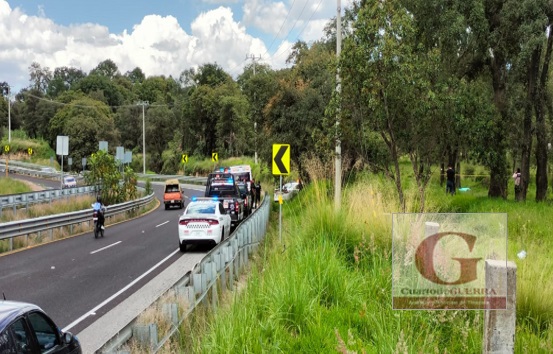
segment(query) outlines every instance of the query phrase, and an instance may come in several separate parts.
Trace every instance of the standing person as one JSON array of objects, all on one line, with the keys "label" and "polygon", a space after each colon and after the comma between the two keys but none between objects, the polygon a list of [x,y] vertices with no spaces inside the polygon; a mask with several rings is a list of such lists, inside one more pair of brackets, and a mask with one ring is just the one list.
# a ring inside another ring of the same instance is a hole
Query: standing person
[{"label": "standing person", "polygon": [[252,178],[250,185],[250,191],[252,203],[252,208],[257,208],[256,201],[256,193],[255,184],[255,180]]},{"label": "standing person", "polygon": [[256,208],[258,208],[260,203],[261,190],[261,186],[259,182],[256,182],[253,188],[254,190],[255,188],[256,202],[255,200]]},{"label": "standing person", "polygon": [[515,200],[518,201],[521,199],[521,173],[520,168],[517,168],[516,172],[514,173],[512,177],[514,180],[514,186],[515,196]]},{"label": "standing person", "polygon": [[449,165],[446,172],[447,179],[446,184],[446,193],[448,193],[452,195],[455,194],[455,170],[451,167],[453,166]]}]

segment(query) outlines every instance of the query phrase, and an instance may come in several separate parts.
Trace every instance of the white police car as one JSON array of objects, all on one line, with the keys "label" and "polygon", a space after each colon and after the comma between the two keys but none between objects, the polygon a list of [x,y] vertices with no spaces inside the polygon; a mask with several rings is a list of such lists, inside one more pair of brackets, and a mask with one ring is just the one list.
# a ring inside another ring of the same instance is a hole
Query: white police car
[{"label": "white police car", "polygon": [[191,201],[179,219],[178,227],[179,241],[179,248],[181,252],[185,252],[188,244],[197,244],[206,243],[216,245],[230,235],[231,225],[231,217],[227,213],[222,204],[217,198],[202,198],[192,197]]}]

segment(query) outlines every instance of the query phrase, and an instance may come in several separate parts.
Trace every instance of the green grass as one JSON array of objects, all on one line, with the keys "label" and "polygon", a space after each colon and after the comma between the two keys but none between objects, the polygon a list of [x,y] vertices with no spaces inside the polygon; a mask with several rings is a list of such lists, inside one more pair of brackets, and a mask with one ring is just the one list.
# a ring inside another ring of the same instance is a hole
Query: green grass
[{"label": "green grass", "polygon": [[28,185],[23,182],[10,178],[6,178],[5,175],[0,175],[0,195],[11,194],[18,194],[30,192],[32,191]]},{"label": "green grass", "polygon": [[[332,192],[325,183],[312,184],[292,201],[283,205],[283,243],[278,240],[278,219],[274,211],[264,250],[255,261],[244,289],[234,294],[231,302],[191,329],[188,338],[194,342],[186,348],[198,353],[294,353],[298,352],[315,353],[437,353],[482,352],[483,311],[393,311],[391,307],[391,213],[398,211],[396,192],[390,183],[375,177],[368,178],[344,190],[342,213],[333,212]],[[428,190],[427,212],[507,212],[509,227],[509,259],[515,261],[518,267],[516,352],[548,353],[553,351],[553,262],[550,256],[553,244],[547,220],[551,218],[552,207],[546,203],[516,203],[512,200],[488,199],[483,181],[466,179],[463,184],[471,186],[471,192],[448,197],[437,179]],[[410,211],[416,211],[416,192],[407,190],[407,205]],[[527,259],[521,260],[515,254],[524,248],[528,253]]]}]

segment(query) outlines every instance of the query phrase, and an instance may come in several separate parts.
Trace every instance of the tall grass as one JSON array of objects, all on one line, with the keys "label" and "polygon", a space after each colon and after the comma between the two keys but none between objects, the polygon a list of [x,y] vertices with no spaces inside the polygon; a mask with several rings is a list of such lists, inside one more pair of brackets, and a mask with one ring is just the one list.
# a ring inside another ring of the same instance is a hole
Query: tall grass
[{"label": "tall grass", "polygon": [[[322,353],[330,352],[349,353],[473,353],[482,351],[483,318],[482,311],[393,311],[391,304],[391,213],[399,210],[395,191],[389,183],[373,176],[344,190],[343,207],[340,213],[334,213],[330,187],[324,182],[314,182],[291,202],[283,204],[283,242],[279,242],[274,212],[264,251],[254,263],[244,290],[234,295],[232,303],[209,316],[202,326],[187,328],[194,343],[187,349],[203,353],[230,353],[293,352]],[[516,352],[546,353],[553,351],[553,287],[552,276],[553,262],[549,257],[552,243],[545,220],[551,214],[549,205],[530,203],[525,204],[485,198],[485,191],[475,183],[470,193],[447,196],[439,185],[429,188],[428,212],[507,212],[509,216],[509,259],[516,261],[518,267]],[[408,190],[407,199],[410,210],[417,210],[417,195]],[[523,248],[529,256],[523,260],[515,256]]]}]

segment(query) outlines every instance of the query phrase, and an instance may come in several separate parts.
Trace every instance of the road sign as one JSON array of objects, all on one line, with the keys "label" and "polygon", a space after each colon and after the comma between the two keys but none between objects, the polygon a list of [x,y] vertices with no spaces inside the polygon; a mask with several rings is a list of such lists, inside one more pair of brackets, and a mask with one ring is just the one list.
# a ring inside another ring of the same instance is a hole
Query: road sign
[{"label": "road sign", "polygon": [[290,144],[273,144],[273,156],[272,171],[273,175],[290,175]]},{"label": "road sign", "polygon": [[126,153],[125,154],[124,161],[122,162],[130,164],[132,161],[132,151],[128,150],[124,152]]},{"label": "road sign", "polygon": [[68,159],[68,165],[71,166],[72,164],[72,159],[70,156]]},{"label": "road sign", "polygon": [[10,150],[10,146],[9,145],[5,145],[4,148],[4,152],[9,153]]},{"label": "road sign", "polygon": [[212,162],[218,162],[218,153],[214,152],[213,154],[212,152],[212,159],[211,157]]},{"label": "road sign", "polygon": [[67,136],[59,136],[58,134],[57,138],[56,149],[56,154],[62,156],[68,155],[69,145],[69,137]]},{"label": "road sign", "polygon": [[188,155],[186,154],[182,154],[181,160],[181,164],[182,162],[183,164],[188,162]]},{"label": "road sign", "polygon": [[108,151],[108,142],[106,141],[99,141],[99,150],[106,152]]},{"label": "road sign", "polygon": [[87,158],[83,157],[82,160],[82,162],[83,170],[84,168],[87,164]]},{"label": "road sign", "polygon": [[28,149],[29,150],[27,150],[29,155],[32,155],[33,154],[33,150],[30,146]]},{"label": "road sign", "polygon": [[123,146],[117,146],[116,149],[116,161],[119,161],[119,163],[122,163],[124,159],[125,155],[125,151]]}]

